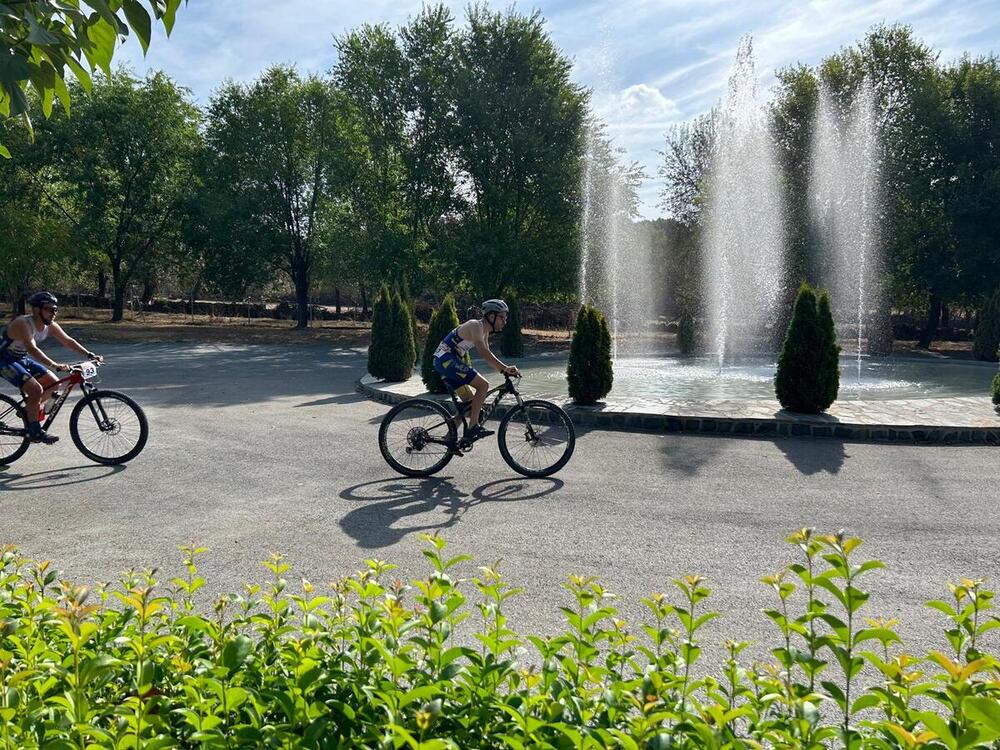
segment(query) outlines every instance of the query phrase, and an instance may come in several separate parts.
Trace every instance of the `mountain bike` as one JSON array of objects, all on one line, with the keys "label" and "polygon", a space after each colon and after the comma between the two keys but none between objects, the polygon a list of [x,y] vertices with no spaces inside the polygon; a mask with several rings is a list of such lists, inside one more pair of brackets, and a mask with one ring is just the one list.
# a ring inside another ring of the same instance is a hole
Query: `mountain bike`
[{"label": "mountain bike", "polygon": [[[39,416],[44,430],[48,430],[73,390],[79,386],[83,395],[69,416],[70,434],[75,445],[87,459],[106,465],[122,464],[138,456],[146,444],[149,429],[145,413],[131,398],[119,392],[100,389],[94,383],[100,362],[87,361],[71,365],[67,376],[58,381],[54,397],[50,396],[46,415],[44,405]],[[30,445],[24,400],[19,401],[0,393],[0,465],[9,464],[21,457]]]},{"label": "mountain bike", "polygon": [[[440,402],[423,398],[408,399],[394,406],[381,421],[378,438],[380,450],[387,463],[396,471],[407,476],[427,477],[441,470],[456,456],[464,456],[472,450],[475,443],[467,438],[469,403],[459,398],[455,391],[447,383],[452,409]],[[490,390],[483,406],[481,422],[498,413],[498,408],[505,395],[512,395],[517,403],[504,410],[497,432],[499,450],[506,463],[517,472],[527,477],[544,477],[555,473],[569,461],[575,446],[575,429],[566,412],[556,404],[547,401],[522,399],[513,380],[505,374],[503,384]],[[458,436],[458,425],[462,425],[462,437]]]}]

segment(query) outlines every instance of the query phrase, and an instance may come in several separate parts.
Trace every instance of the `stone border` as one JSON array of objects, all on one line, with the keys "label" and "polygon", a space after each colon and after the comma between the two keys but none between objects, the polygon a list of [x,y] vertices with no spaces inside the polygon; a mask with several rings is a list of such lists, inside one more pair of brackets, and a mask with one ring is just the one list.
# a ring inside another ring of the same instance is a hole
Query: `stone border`
[{"label": "stone border", "polygon": [[[574,424],[600,429],[681,432],[760,438],[793,437],[836,438],[854,442],[897,443],[927,445],[1000,445],[1000,427],[948,426],[928,426],[819,422],[807,416],[802,418],[770,419],[673,415],[611,410],[596,406],[561,404]],[[395,392],[367,375],[356,383],[357,392],[376,402],[393,405],[416,396]],[[423,393],[420,397],[444,400],[448,398]],[[501,405],[497,412],[502,415],[508,407]],[[366,383],[367,378],[379,384]]]}]

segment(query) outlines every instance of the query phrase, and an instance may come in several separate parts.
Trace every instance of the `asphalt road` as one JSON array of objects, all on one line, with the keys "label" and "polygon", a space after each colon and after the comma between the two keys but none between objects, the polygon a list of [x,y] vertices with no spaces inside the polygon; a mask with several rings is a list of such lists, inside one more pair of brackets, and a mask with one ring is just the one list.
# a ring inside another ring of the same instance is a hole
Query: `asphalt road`
[{"label": "asphalt road", "polygon": [[0,542],[16,543],[30,557],[48,560],[78,582],[113,580],[125,568],[157,567],[163,581],[181,572],[179,545],[193,541],[210,548],[200,567],[212,591],[239,591],[244,581],[264,581],[262,561],[278,550],[293,564],[292,582],[300,575],[318,584],[355,571],[367,557],[397,562],[403,579],[426,572],[419,532],[440,532],[453,550],[476,556],[463,573],[497,560],[510,581],[527,589],[510,607],[511,625],[535,632],[554,632],[569,596],[560,586],[569,572],[599,576],[631,620],[642,616],[641,596],[672,589],[672,578],[694,571],[708,577],[712,607],[725,613],[707,634],[713,640],[735,637],[773,646],[776,632],[761,611],[775,602],[758,578],[799,557],[782,538],[803,525],[831,532],[843,527],[867,541],[858,554],[885,560],[888,570],[869,574],[867,616],[898,617],[910,649],[944,648],[942,616],[921,605],[926,599],[947,597],[946,581],[962,576],[998,577],[1000,526],[996,491],[1000,454],[996,448],[848,444],[833,440],[754,440],[650,433],[582,432],[572,462],[554,479],[526,481],[507,468],[490,440],[433,479],[417,480],[396,476],[383,461],[376,445],[377,425],[387,407],[362,399],[353,388],[364,367],[363,353],[324,346],[216,346],[173,344],[102,345],[110,364],[102,370],[103,387],[125,390],[144,406],[152,427],[146,451],[126,468],[88,464],[69,441],[65,409],[53,430],[64,439],[54,447],[33,446],[19,462],[0,470]]}]

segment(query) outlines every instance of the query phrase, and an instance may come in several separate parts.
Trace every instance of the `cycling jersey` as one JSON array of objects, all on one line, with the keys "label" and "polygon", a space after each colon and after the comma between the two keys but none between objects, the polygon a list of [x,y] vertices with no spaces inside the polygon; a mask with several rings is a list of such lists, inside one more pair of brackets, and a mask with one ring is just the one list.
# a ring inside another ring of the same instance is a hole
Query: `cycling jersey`
[{"label": "cycling jersey", "polygon": [[[46,367],[28,355],[25,347],[21,342],[10,337],[8,333],[9,324],[0,331],[0,376],[18,388],[22,387],[28,380],[42,376],[48,371]],[[26,321],[30,328],[33,340],[38,343],[46,339],[50,330],[47,325],[39,332],[35,327],[32,315],[26,315],[19,318]]]},{"label": "cycling jersey", "polygon": [[475,345],[474,341],[461,339],[457,326],[443,338],[435,351],[434,358],[434,367],[445,382],[455,388],[470,384],[477,377],[478,373],[467,361],[468,354]]}]

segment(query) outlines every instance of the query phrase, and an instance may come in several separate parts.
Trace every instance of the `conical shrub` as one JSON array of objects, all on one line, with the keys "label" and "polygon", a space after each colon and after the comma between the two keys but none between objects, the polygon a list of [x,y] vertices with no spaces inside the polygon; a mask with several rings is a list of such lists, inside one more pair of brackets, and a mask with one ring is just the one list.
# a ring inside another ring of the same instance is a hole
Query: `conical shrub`
[{"label": "conical shrub", "polygon": [[419,344],[420,340],[419,329],[416,313],[415,304],[415,299],[410,290],[409,284],[404,280],[400,287],[400,294],[403,301],[409,310],[410,314],[412,336],[416,352],[420,350]]},{"label": "conical shrub", "polygon": [[375,377],[386,379],[388,353],[391,349],[392,327],[391,312],[393,295],[387,284],[383,284],[373,304],[372,315],[372,322],[367,367],[370,374]]},{"label": "conical shrub", "polygon": [[[991,396],[993,404],[1000,406],[1000,372],[994,378],[992,382]],[[998,352],[998,356],[1000,356],[1000,352]]]},{"label": "conical shrub", "polygon": [[[445,296],[439,308],[434,311],[430,320],[427,339],[423,348],[421,367],[421,376],[427,390],[431,393],[445,393],[446,389],[440,376],[433,367],[434,353],[443,338],[460,323],[453,296],[449,294]],[[466,360],[472,359],[466,354]]]},{"label": "conical shrub", "polygon": [[611,338],[606,321],[602,313],[594,307],[583,305],[578,314],[570,352],[567,373],[570,397],[578,404],[594,404],[609,393],[613,384],[613,366],[611,354]]},{"label": "conical shrub", "polygon": [[986,306],[980,313],[972,350],[974,358],[983,361],[998,361],[1000,342],[1000,287],[992,296]]},{"label": "conical shrub", "polygon": [[506,324],[501,334],[500,345],[501,354],[506,357],[515,358],[524,357],[524,346],[521,325],[521,311],[519,302],[515,300],[509,300],[509,311]]},{"label": "conical shrub", "polygon": [[802,284],[796,298],[790,323],[779,355],[775,381],[775,393],[782,407],[790,411],[806,413],[819,413],[827,409],[836,399],[839,388],[839,347],[836,342],[836,334],[828,296],[825,292],[818,294],[809,284]]},{"label": "conical shrub", "polygon": [[384,379],[395,382],[401,382],[410,378],[416,358],[416,349],[412,332],[413,326],[412,312],[409,306],[403,299],[397,289],[392,293],[389,318],[391,322],[390,333],[387,339],[387,345],[385,353]]}]

